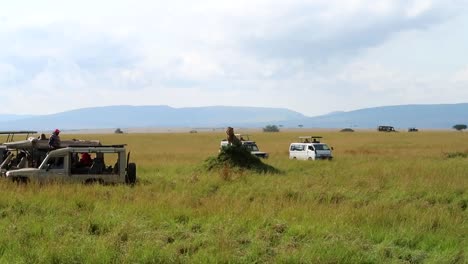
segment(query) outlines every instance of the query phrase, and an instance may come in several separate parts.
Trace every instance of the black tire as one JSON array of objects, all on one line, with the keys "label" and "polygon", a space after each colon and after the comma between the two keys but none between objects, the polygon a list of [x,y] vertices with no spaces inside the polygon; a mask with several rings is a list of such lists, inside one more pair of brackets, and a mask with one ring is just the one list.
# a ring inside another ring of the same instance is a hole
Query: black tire
[{"label": "black tire", "polygon": [[132,184],[132,185],[136,183],[136,164],[134,163],[129,163],[127,169],[127,171],[125,180],[127,184]]}]

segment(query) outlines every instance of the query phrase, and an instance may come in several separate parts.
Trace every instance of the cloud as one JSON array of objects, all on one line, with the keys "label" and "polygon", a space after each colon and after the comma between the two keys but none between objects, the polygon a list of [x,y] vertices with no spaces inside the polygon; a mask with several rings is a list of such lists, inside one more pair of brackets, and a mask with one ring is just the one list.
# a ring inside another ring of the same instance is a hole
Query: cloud
[{"label": "cloud", "polygon": [[468,83],[468,66],[466,66],[466,67],[456,72],[452,78],[452,81],[456,83]]},{"label": "cloud", "polygon": [[260,54],[264,58],[301,58],[310,64],[319,63],[335,58],[351,58],[371,47],[379,45],[395,34],[405,30],[424,29],[441,22],[451,16],[456,7],[449,2],[442,5],[441,1],[418,0],[408,1],[362,1],[315,1],[307,3],[300,1],[294,1],[283,9],[278,9],[269,16],[253,22],[244,34],[243,46],[253,54]]},{"label": "cloud", "polygon": [[[109,104],[169,104],[173,106],[218,105],[249,105],[286,107],[309,114],[315,114],[375,104],[416,101],[418,91],[423,91],[426,99],[437,98],[432,87],[442,84],[443,77],[428,83],[425,76],[399,70],[381,59],[380,53],[400,52],[403,48],[383,47],[403,32],[426,32],[452,18],[460,2],[436,0],[412,0],[406,1],[384,0],[375,1],[365,0],[320,0],[310,1],[300,0],[282,1],[260,0],[217,1],[205,0],[194,3],[181,0],[168,1],[98,1],[85,0],[75,3],[66,3],[56,0],[45,0],[39,4],[32,4],[32,9],[25,9],[29,1],[18,1],[7,3],[0,11],[0,89],[11,91],[6,103],[9,109],[24,113],[41,111],[50,112],[82,107]],[[364,58],[370,49],[383,48],[370,58]],[[303,98],[309,94],[319,99],[312,104]],[[44,103],[41,109],[30,108],[38,100]],[[455,96],[465,95],[452,89]],[[23,99],[29,94],[35,94],[34,98]],[[406,58],[397,57],[404,65]]]}]

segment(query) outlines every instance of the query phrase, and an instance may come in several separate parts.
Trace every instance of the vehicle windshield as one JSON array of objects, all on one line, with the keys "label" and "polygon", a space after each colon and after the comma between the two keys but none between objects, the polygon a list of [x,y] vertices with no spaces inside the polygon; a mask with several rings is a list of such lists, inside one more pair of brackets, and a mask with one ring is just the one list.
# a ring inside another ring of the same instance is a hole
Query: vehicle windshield
[{"label": "vehicle windshield", "polygon": [[331,149],[327,146],[329,145],[323,144],[314,144],[315,149],[318,150],[329,150]]},{"label": "vehicle windshield", "polygon": [[259,150],[257,146],[258,145],[252,144],[247,144],[243,146],[245,147],[245,148],[250,151],[259,151]]}]

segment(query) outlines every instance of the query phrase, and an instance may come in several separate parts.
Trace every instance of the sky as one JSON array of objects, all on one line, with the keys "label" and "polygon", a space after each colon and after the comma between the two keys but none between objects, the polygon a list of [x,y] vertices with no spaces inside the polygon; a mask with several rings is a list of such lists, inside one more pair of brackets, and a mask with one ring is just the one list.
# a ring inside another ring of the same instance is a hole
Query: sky
[{"label": "sky", "polygon": [[2,103],[0,114],[46,114],[87,107],[114,105],[168,105],[174,107],[210,106],[215,105],[273,107],[287,108],[311,116],[385,105],[455,103],[468,102],[468,33],[468,0],[213,0],[173,0],[169,1],[151,0],[86,0],[74,1],[52,0],[31,1],[17,0],[0,0],[0,96]]}]

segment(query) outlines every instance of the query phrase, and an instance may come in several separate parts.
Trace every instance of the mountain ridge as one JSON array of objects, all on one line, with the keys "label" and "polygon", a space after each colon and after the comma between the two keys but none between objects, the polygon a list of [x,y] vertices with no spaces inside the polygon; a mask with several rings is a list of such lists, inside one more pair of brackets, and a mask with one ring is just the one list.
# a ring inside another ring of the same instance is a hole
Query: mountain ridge
[{"label": "mountain ridge", "polygon": [[45,115],[0,115],[0,130],[32,129],[37,130],[49,130],[57,127],[68,130],[85,129],[175,127],[173,128],[192,127],[224,127],[229,126],[246,127],[263,127],[270,124],[280,125],[284,127],[297,127],[301,125],[306,128],[374,128],[380,125],[389,125],[399,128],[416,127],[420,128],[449,129],[456,123],[468,124],[468,103],[461,103],[457,104],[416,104],[372,107],[348,111],[335,111],[321,116],[308,117],[298,112],[283,108],[225,106],[185,107],[177,108],[165,105],[145,105],[141,106],[123,105],[103,106],[83,108]]}]

